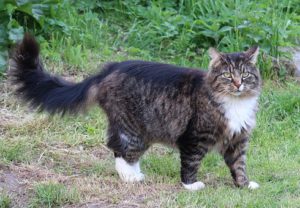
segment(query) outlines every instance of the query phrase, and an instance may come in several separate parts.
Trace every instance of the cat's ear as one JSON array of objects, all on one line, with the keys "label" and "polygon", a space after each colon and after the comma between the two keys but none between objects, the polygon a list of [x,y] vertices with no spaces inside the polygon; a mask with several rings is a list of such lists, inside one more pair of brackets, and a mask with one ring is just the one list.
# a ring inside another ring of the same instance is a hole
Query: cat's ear
[{"label": "cat's ear", "polygon": [[255,64],[256,64],[258,55],[259,53],[259,48],[258,46],[254,46],[250,48],[245,52],[245,54],[247,58],[250,62],[250,63]]},{"label": "cat's ear", "polygon": [[224,60],[223,54],[218,51],[217,50],[217,49],[211,47],[210,49],[209,47],[208,53],[211,59],[209,64],[209,68],[211,68],[215,65],[218,65],[220,63],[221,59]]},{"label": "cat's ear", "polygon": [[221,53],[217,51],[217,49],[210,47],[208,51],[210,57],[212,61],[214,61],[220,59],[222,57]]}]

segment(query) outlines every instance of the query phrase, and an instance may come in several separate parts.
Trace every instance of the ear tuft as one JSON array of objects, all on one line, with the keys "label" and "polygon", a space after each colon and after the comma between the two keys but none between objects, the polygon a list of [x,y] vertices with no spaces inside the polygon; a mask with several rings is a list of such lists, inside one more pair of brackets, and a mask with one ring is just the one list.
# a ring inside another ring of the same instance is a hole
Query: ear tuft
[{"label": "ear tuft", "polygon": [[218,50],[212,47],[210,47],[208,51],[209,55],[210,56],[212,60],[216,60],[220,58],[221,56],[220,52],[216,51]]},{"label": "ear tuft", "polygon": [[250,48],[249,48],[245,53],[247,57],[252,64],[256,64],[258,55],[259,53],[259,48],[258,46],[254,46]]}]

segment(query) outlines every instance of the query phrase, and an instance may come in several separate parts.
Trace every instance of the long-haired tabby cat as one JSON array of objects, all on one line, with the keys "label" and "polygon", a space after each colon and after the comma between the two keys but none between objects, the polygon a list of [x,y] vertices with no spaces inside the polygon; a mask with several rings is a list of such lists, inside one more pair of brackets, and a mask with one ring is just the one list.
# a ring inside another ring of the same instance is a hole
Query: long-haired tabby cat
[{"label": "long-haired tabby cat", "polygon": [[179,149],[181,162],[181,180],[184,187],[190,190],[197,190],[206,186],[201,181],[197,181],[197,173],[201,160],[210,150],[215,149],[221,154],[230,170],[235,185],[239,187],[258,188],[258,184],[254,182],[249,182],[246,172],[246,151],[250,133],[255,125],[255,117],[261,86],[260,74],[255,65],[258,54],[258,47],[253,47],[244,52],[236,53],[221,53],[214,49],[208,50],[211,58],[208,72],[165,64],[141,61],[134,61],[116,62],[107,64],[99,74],[90,77],[79,83],[72,83],[46,73],[39,55],[39,47],[34,38],[29,35],[25,35],[23,40],[16,49],[11,61],[11,76],[18,87],[17,94],[36,108],[47,111],[52,114],[57,113],[75,113],[94,103],[102,107],[106,113],[109,121],[107,145],[114,152],[116,169],[121,179],[127,182],[142,181],[144,177],[139,165],[139,159],[152,143],[161,143],[175,146]]}]

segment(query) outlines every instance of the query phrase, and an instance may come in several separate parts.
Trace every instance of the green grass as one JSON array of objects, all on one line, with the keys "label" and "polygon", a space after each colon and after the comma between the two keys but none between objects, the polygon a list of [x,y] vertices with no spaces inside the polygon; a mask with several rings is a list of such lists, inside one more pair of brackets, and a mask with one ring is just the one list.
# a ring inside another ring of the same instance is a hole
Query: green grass
[{"label": "green grass", "polygon": [[71,204],[78,202],[80,197],[76,189],[73,189],[69,190],[62,184],[51,183],[48,183],[44,184],[37,184],[34,189],[35,195],[35,197],[32,202],[31,207],[46,207],[50,208],[55,207],[61,207],[62,205]]},{"label": "green grass", "polygon": [[22,162],[30,160],[30,159],[32,155],[31,151],[33,150],[33,145],[22,139],[21,139],[18,138],[13,141],[11,140],[0,140],[0,161],[5,162]]},{"label": "green grass", "polygon": [[6,194],[0,193],[0,208],[10,208],[11,206],[11,199]]}]

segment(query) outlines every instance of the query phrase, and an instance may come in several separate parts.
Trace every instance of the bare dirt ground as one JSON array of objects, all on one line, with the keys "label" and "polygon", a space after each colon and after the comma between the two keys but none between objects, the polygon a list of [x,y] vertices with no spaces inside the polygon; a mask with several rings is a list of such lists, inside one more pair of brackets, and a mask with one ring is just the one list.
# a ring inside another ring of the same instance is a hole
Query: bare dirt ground
[{"label": "bare dirt ground", "polygon": [[168,194],[172,194],[171,190],[175,191],[180,188],[179,186],[169,185],[170,186],[148,183],[147,182],[140,184],[126,184],[109,178],[103,179],[105,178],[87,177],[78,175],[72,176],[65,176],[61,174],[57,174],[49,170],[37,166],[17,164],[19,165],[11,165],[7,166],[1,165],[0,178],[0,187],[9,195],[12,200],[12,207],[27,207],[33,195],[32,189],[34,184],[44,182],[58,182],[63,184],[67,187],[78,187],[82,195],[82,202],[76,205],[69,205],[64,207],[88,207],[92,208],[101,207],[159,207],[155,199],[163,193]]},{"label": "bare dirt ground", "polygon": [[[45,182],[59,183],[64,184],[67,188],[76,187],[80,194],[80,203],[69,205],[63,207],[76,207],[80,208],[87,207],[93,208],[102,207],[119,207],[123,208],[136,207],[160,207],[161,200],[158,200],[159,197],[170,196],[180,188],[180,184],[169,184],[163,183],[151,178],[140,184],[128,184],[121,182],[113,169],[112,153],[106,148],[104,144],[91,149],[87,152],[63,145],[49,145],[45,144],[43,152],[34,161],[27,163],[10,162],[5,164],[0,162],[0,192],[6,193],[10,198],[12,203],[12,207],[28,207],[32,201],[34,194],[34,185]],[[13,127],[24,125],[31,122],[35,119],[35,114],[28,109],[20,108],[17,100],[13,98],[12,89],[6,81],[0,84],[0,139],[7,139],[6,131]],[[83,167],[88,168],[92,165],[92,161],[110,161],[104,176],[81,174],[79,169]],[[64,171],[58,172],[54,171],[55,161],[49,159],[51,154],[55,154],[61,161],[65,160],[68,166],[72,166],[74,174],[64,174]]]}]

